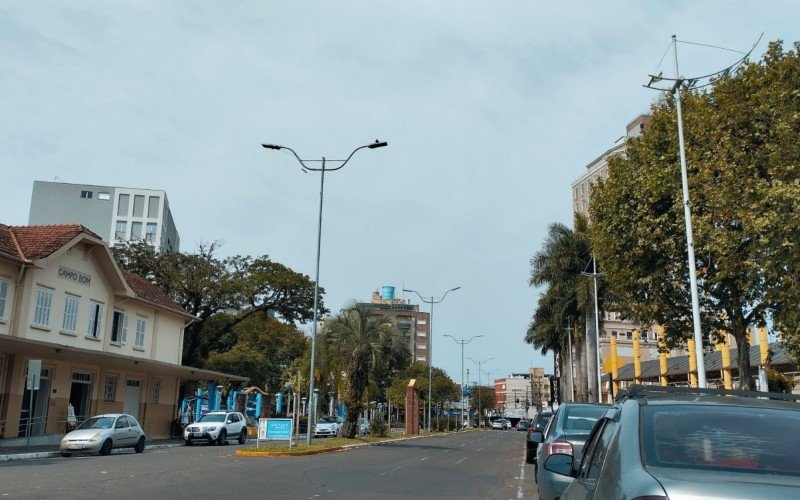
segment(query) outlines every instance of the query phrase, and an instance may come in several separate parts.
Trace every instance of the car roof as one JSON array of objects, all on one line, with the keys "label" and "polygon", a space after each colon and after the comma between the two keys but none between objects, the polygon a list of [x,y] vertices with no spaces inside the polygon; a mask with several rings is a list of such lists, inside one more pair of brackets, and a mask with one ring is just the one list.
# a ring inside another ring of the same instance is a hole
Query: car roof
[{"label": "car roof", "polygon": [[240,413],[236,411],[216,410],[215,410],[207,413],[206,414],[223,414],[236,413]]},{"label": "car roof", "polygon": [[762,408],[771,408],[787,410],[800,411],[800,404],[795,402],[732,396],[706,396],[704,395],[696,396],[671,395],[667,397],[649,397],[645,399],[647,405],[656,405],[697,404],[719,406],[732,406]]},{"label": "car roof", "polygon": [[623,402],[632,400],[641,405],[663,405],[692,404],[747,407],[764,409],[769,408],[796,411],[800,411],[800,395],[792,394],[704,388],[639,385],[635,384],[626,390],[621,390],[619,394],[619,401]]},{"label": "car roof", "polygon": [[115,418],[121,416],[125,416],[130,417],[132,416],[128,414],[116,413],[107,413],[109,414],[105,414],[95,415],[89,418],[111,417]]}]

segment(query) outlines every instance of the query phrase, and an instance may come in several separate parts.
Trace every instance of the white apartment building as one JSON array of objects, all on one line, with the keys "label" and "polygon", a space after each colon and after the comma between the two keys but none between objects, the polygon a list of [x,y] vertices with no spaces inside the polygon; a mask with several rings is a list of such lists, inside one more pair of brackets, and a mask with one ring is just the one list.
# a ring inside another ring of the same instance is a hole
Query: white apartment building
[{"label": "white apartment building", "polygon": [[180,240],[165,191],[146,189],[35,181],[33,188],[28,225],[79,224],[99,235],[111,246],[122,246],[125,242],[144,241],[160,252],[179,251]]}]

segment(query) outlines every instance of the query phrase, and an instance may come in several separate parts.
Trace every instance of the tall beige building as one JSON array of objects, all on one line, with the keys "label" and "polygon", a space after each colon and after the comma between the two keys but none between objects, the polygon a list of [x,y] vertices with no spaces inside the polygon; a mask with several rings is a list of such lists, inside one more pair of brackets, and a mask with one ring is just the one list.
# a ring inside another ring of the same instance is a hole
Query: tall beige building
[{"label": "tall beige building", "polygon": [[[599,342],[600,346],[601,371],[605,373],[610,370],[610,338],[614,336],[617,340],[618,367],[633,361],[633,331],[637,329],[640,333],[640,355],[642,361],[658,358],[658,334],[655,328],[647,328],[643,329],[641,325],[621,318],[620,314],[616,312],[602,312],[602,325]],[[626,125],[626,135],[622,136],[608,149],[586,166],[584,173],[572,183],[572,199],[573,211],[589,216],[589,206],[592,188],[599,180],[608,178],[608,159],[614,156],[625,154],[628,139],[639,137],[646,132],[653,117],[648,114],[641,114]],[[575,359],[575,363],[581,362]]]},{"label": "tall beige building", "polygon": [[414,361],[421,362],[428,366],[430,362],[430,339],[429,335],[430,321],[430,314],[419,310],[419,305],[412,304],[406,300],[395,297],[395,286],[383,286],[380,292],[376,291],[372,294],[371,302],[364,304],[371,310],[372,314],[390,317],[394,319],[396,325],[404,334],[409,344]]}]

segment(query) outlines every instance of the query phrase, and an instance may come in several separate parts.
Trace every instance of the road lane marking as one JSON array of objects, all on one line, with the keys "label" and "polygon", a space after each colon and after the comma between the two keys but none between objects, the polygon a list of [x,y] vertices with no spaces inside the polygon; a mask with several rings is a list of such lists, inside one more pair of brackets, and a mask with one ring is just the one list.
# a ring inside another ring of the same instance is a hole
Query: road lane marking
[{"label": "road lane marking", "polygon": [[427,460],[431,457],[428,456],[428,457],[421,458],[421,461]]},{"label": "road lane marking", "polygon": [[467,460],[468,458],[469,457],[465,457],[463,458],[455,463],[455,464],[459,464]]},{"label": "road lane marking", "polygon": [[479,448],[475,451],[479,452],[483,449],[482,446],[481,448]]},{"label": "road lane marking", "polygon": [[518,486],[517,499],[520,500],[524,498],[524,479],[526,462],[525,459],[525,455],[523,452],[523,457],[520,466],[520,470],[519,481]]}]

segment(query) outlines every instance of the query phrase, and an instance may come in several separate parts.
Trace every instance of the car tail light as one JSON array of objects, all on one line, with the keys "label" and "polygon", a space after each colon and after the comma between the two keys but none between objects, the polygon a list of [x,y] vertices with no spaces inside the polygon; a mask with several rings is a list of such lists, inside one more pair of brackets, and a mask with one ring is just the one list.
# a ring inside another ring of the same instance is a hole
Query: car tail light
[{"label": "car tail light", "polygon": [[560,454],[573,455],[573,447],[571,443],[565,442],[553,442],[545,444],[545,458],[553,454]]}]

